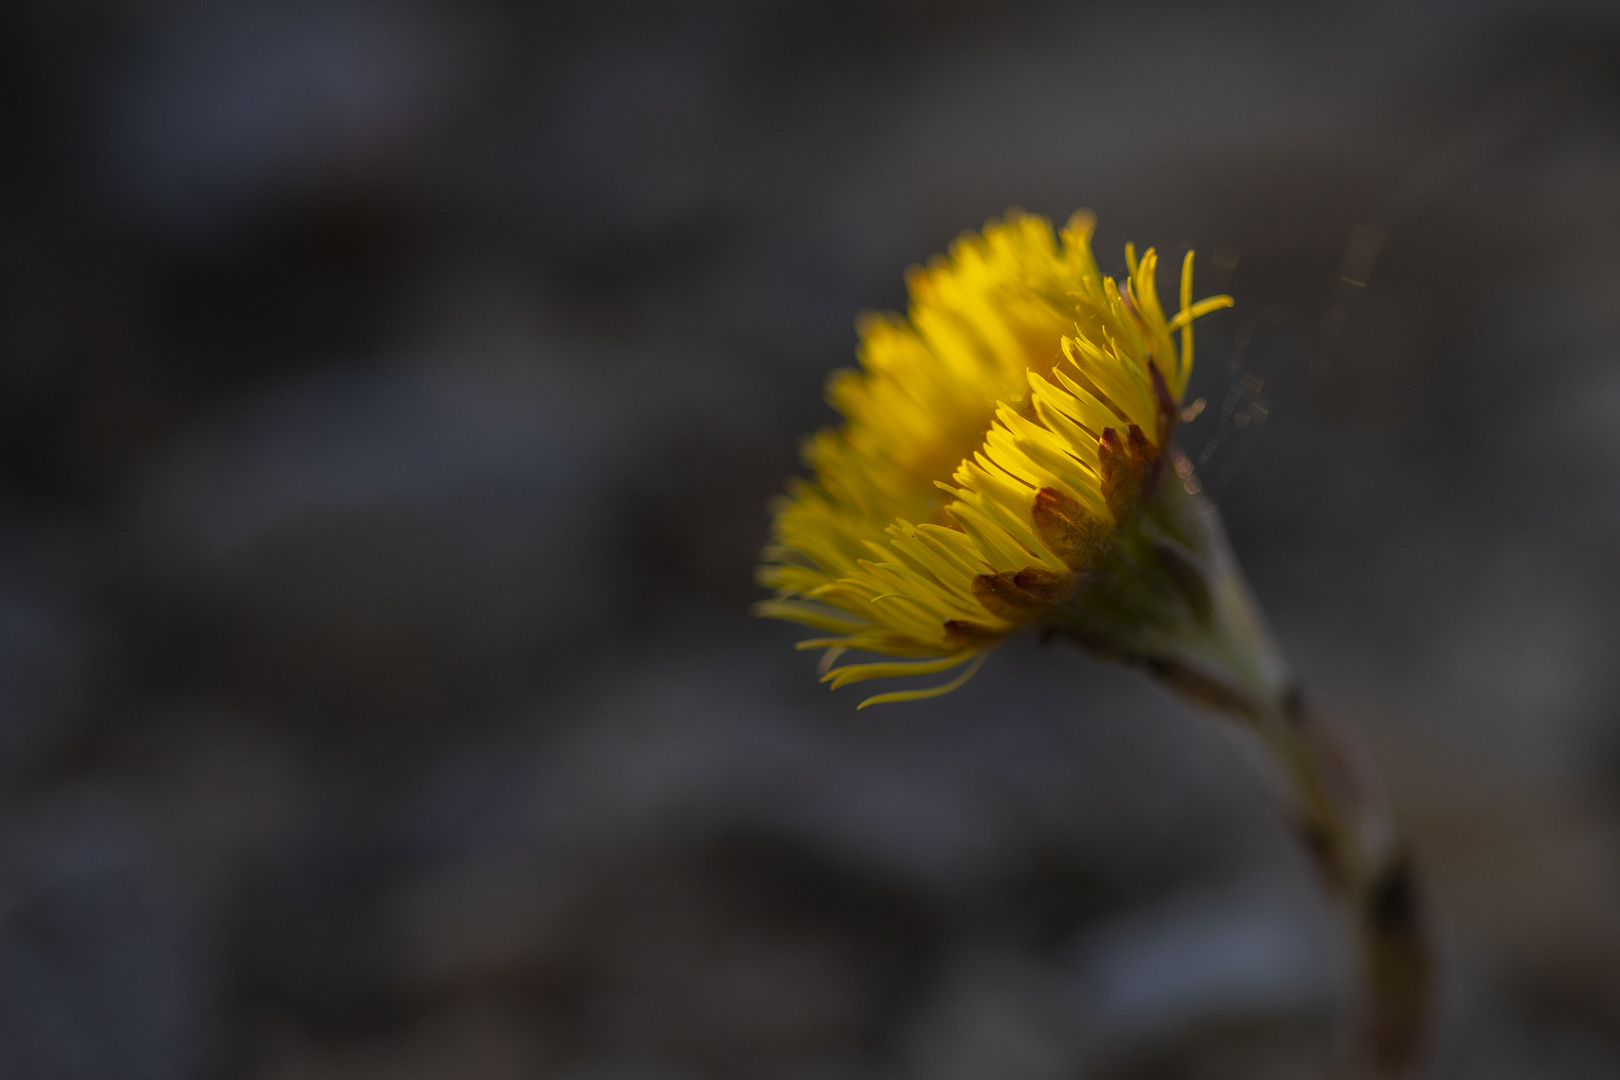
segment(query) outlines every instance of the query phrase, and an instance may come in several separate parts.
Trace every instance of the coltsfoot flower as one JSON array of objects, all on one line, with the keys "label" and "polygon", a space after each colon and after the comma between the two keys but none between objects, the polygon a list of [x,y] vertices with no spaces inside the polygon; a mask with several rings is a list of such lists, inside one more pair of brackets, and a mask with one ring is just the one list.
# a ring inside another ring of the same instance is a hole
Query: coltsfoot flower
[{"label": "coltsfoot flower", "polygon": [[1178,311],[1167,317],[1155,288],[1156,252],[1124,248],[1129,277],[1121,284],[1100,272],[1091,251],[1092,216],[1077,213],[1058,235],[1046,219],[1014,211],[909,275],[910,316],[866,315],[860,323],[859,368],[834,374],[828,396],[846,423],[811,437],[803,452],[815,478],[794,482],[775,508],[775,531],[759,579],[778,594],[756,610],[822,631],[799,647],[825,649],[824,668],[849,649],[901,658],[832,668],[823,675],[835,687],[873,678],[939,673],[968,664],[958,677],[935,688],[879,694],[861,706],[948,693],[970,678],[991,649],[1028,626],[1065,633],[1099,650],[1138,658],[1155,653],[1136,640],[1177,618],[1154,592],[1181,587],[1180,607],[1194,612],[1210,603],[1197,560],[1199,526],[1174,506],[1154,516],[1154,528],[1131,530],[1156,492],[1193,363],[1193,320],[1231,302],[1225,295],[1192,302],[1192,252],[1182,262]]},{"label": "coltsfoot flower", "polygon": [[910,276],[910,317],[869,316],[860,324],[860,368],[835,374],[828,395],[846,423],[813,436],[804,449],[815,478],[794,483],[776,506],[775,538],[759,578],[778,592],[759,612],[805,624],[827,634],[799,644],[826,650],[823,667],[851,648],[899,659],[832,668],[823,675],[834,687],[872,678],[968,670],[939,687],[878,694],[861,705],[929,697],[955,689],[1008,636],[1028,628],[1145,670],[1167,688],[1252,730],[1295,786],[1295,829],[1355,931],[1365,982],[1355,1044],[1366,1077],[1407,1079],[1425,1051],[1430,1011],[1430,957],[1412,864],[1351,743],[1310,706],[1272,639],[1211,502],[1202,495],[1190,463],[1169,444],[1193,362],[1193,319],[1231,302],[1223,296],[1192,302],[1192,254],[1183,261],[1178,312],[1167,318],[1155,291],[1155,253],[1124,250],[1129,274],[1122,286],[1100,273],[1090,251],[1091,217],[1077,214],[1058,237],[1046,220],[1013,212]]}]

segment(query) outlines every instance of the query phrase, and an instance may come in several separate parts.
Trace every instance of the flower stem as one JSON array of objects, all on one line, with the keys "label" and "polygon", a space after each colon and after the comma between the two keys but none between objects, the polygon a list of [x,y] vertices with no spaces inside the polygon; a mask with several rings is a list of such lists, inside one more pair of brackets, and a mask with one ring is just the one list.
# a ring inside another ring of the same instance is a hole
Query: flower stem
[{"label": "flower stem", "polygon": [[1286,696],[1272,714],[1258,719],[1254,727],[1287,773],[1299,795],[1299,835],[1354,932],[1364,984],[1358,1016],[1357,1055],[1361,1074],[1382,1080],[1411,1077],[1417,1073],[1426,1047],[1431,989],[1430,955],[1413,863],[1397,835],[1364,761],[1351,747],[1344,732],[1333,727],[1296,692]]},{"label": "flower stem", "polygon": [[[1362,981],[1349,1032],[1349,1074],[1371,1080],[1409,1080],[1421,1073],[1431,1018],[1431,954],[1414,865],[1398,834],[1366,761],[1345,732],[1312,708],[1296,686],[1259,702],[1249,711],[1225,709],[1256,733],[1289,780],[1295,796],[1295,831],[1351,931]],[[1205,706],[1212,704],[1200,688],[1169,678],[1171,688]]]},{"label": "flower stem", "polygon": [[1068,638],[1095,653],[1145,669],[1170,689],[1204,708],[1239,721],[1257,735],[1292,785],[1296,831],[1353,932],[1362,978],[1362,992],[1352,1029],[1351,1075],[1372,1080],[1408,1080],[1418,1074],[1427,1046],[1431,1004],[1431,956],[1414,868],[1365,760],[1347,735],[1310,707],[1283,660],[1234,557],[1216,509],[1199,491],[1184,458],[1174,457],[1175,470],[1161,469],[1150,492],[1067,602],[1052,611],[1043,628],[1050,635]]}]

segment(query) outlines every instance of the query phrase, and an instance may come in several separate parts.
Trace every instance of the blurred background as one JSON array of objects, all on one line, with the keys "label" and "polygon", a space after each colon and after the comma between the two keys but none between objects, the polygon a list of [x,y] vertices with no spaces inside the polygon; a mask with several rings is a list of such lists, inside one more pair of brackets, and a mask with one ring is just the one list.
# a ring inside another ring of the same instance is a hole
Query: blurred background
[{"label": "blurred background", "polygon": [[1232,292],[1238,306],[1200,322],[1199,418],[1181,430],[1286,648],[1322,705],[1361,733],[1419,852],[1446,959],[1437,1077],[1620,1076],[1620,21],[1610,4],[1080,5],[892,0],[539,3],[13,1],[0,16],[0,115],[10,153],[0,219],[0,1076],[25,1080],[517,1080],[1006,1080],[1321,1077],[1349,975],[1332,917],[1282,824],[1280,788],[1248,743],[1125,672],[1020,641],[949,698],[855,714],[859,690],[827,694],[789,627],[749,619],[767,500],[798,467],[798,439],[832,417],[820,396],[828,370],[852,362],[856,313],[904,305],[903,270],[1014,205],[1058,218],[1095,208],[1104,268],[1120,270],[1124,242],[1198,252],[1199,293]]}]

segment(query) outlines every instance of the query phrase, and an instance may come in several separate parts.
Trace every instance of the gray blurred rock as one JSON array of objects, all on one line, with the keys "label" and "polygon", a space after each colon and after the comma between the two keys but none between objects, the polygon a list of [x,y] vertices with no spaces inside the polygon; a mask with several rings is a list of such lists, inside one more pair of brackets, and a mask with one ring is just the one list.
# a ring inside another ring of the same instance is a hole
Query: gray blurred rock
[{"label": "gray blurred rock", "polygon": [[186,918],[186,907],[129,804],[106,792],[82,787],[7,823],[3,840],[4,887],[0,895],[0,1075],[37,1080],[183,1080],[200,1075],[206,1050],[208,978],[201,973],[204,954]]},{"label": "gray blurred rock", "polygon": [[90,596],[89,572],[82,539],[63,527],[19,528],[14,523],[0,530],[0,783],[10,782],[68,739],[86,704],[87,664],[101,641]]},{"label": "gray blurred rock", "polygon": [[548,654],[568,655],[612,622],[625,586],[614,565],[626,549],[613,496],[615,422],[564,368],[465,361],[319,375],[280,389],[174,441],[149,470],[130,515],[152,619],[200,635],[201,679],[276,669],[266,694],[337,693],[414,714],[456,692],[459,681],[526,658],[538,678],[560,670]]},{"label": "gray blurred rock", "polygon": [[1123,1048],[1173,1040],[1175,1032],[1255,1016],[1297,1015],[1322,1018],[1350,982],[1345,976],[1352,961],[1332,912],[1324,908],[1320,896],[1303,891],[1295,881],[1255,879],[1224,889],[1178,896],[1169,903],[1088,929],[1070,954],[1073,988],[1097,1057],[1120,1054]]},{"label": "gray blurred rock", "polygon": [[89,163],[92,182],[112,205],[146,228],[179,236],[213,236],[229,230],[276,200],[396,174],[407,142],[447,118],[457,98],[465,95],[475,46],[467,27],[449,9],[430,4],[347,0],[339,3],[253,2],[144,13],[122,62],[96,72],[101,108],[100,152]]}]

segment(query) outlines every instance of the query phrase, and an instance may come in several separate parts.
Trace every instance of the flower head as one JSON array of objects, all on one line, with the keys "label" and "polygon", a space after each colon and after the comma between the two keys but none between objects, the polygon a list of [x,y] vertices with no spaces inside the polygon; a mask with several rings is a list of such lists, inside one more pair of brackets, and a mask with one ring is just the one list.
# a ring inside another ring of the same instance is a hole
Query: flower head
[{"label": "flower head", "polygon": [[1077,213],[1057,236],[1046,219],[1014,211],[909,274],[910,316],[866,315],[860,323],[859,368],[834,373],[827,394],[846,423],[813,436],[803,450],[814,480],[793,482],[775,508],[775,537],[759,579],[778,593],[757,611],[823,631],[800,648],[826,648],[826,665],[850,648],[903,659],[835,667],[824,675],[835,687],[871,678],[934,673],[969,664],[968,671],[940,687],[877,695],[861,705],[933,696],[960,686],[994,646],[1071,598],[1155,481],[1191,371],[1194,318],[1231,302],[1225,296],[1192,303],[1192,253],[1182,263],[1179,311],[1167,318],[1155,289],[1156,254],[1124,249],[1130,275],[1122,285],[1101,274],[1090,250],[1093,217]]}]

